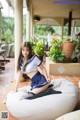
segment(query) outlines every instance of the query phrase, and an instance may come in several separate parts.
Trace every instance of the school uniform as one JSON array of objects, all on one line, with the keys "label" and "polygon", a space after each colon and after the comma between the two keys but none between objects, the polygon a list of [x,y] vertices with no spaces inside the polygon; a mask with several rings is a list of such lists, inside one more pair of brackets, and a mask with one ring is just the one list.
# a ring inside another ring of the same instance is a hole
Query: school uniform
[{"label": "school uniform", "polygon": [[[30,58],[32,59],[29,59],[27,64],[25,68],[25,70],[23,70],[23,61],[24,61],[22,58],[20,65],[21,70],[22,72],[28,74],[26,73],[32,72],[36,70],[38,70],[38,66],[40,66],[42,62],[38,57],[39,56],[35,55]],[[31,78],[30,79],[32,80],[31,89],[32,91],[32,89],[41,87],[47,84],[48,83],[45,77],[39,72],[38,72]]]},{"label": "school uniform", "polygon": [[[25,70],[23,70],[23,59],[21,60],[22,62],[20,63],[20,67],[22,72],[27,74],[28,73],[33,71],[38,70],[38,66],[40,66],[42,62],[38,57],[39,56],[34,55],[33,57],[32,55],[32,58],[28,60],[28,62],[25,68]],[[30,78],[32,81],[31,86],[31,90],[33,90],[33,89],[41,87],[47,84],[48,83],[45,77],[39,72],[38,72],[31,78]],[[60,93],[62,92],[58,91],[53,90],[51,87],[46,90],[40,93],[36,94],[32,93],[33,92],[28,92],[28,93],[24,99],[34,99],[40,97],[41,97],[52,94],[62,94]]]}]

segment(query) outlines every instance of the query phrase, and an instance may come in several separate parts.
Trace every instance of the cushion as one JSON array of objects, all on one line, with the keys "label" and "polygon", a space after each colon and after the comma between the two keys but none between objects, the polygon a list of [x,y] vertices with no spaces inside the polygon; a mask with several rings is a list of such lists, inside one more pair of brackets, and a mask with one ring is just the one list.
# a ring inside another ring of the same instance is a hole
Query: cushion
[{"label": "cushion", "polygon": [[29,99],[25,99],[27,92],[28,89],[30,89],[30,86],[25,87],[21,88],[20,88],[18,92],[12,92],[8,93],[6,102],[6,106],[8,110],[13,116],[18,118],[18,120],[53,120],[61,116],[62,115],[67,113],[73,111],[73,110],[75,107],[78,101],[78,90],[77,88],[70,80],[66,79],[54,79],[51,84],[53,84],[53,87],[51,87],[55,90],[60,91],[63,93],[61,94],[53,94],[49,95],[34,99],[30,100]]},{"label": "cushion", "polygon": [[80,120],[80,110],[76,110],[78,111],[71,112],[60,117],[55,120]]}]

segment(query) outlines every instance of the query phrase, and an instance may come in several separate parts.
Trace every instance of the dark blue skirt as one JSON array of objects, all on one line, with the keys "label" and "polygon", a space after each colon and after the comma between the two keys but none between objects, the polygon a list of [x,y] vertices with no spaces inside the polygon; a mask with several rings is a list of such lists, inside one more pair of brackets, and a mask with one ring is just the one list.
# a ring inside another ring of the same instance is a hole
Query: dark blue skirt
[{"label": "dark blue skirt", "polygon": [[32,89],[41,87],[47,84],[48,83],[45,77],[39,72],[38,72],[32,77],[31,81],[32,79],[31,89],[32,91]]}]

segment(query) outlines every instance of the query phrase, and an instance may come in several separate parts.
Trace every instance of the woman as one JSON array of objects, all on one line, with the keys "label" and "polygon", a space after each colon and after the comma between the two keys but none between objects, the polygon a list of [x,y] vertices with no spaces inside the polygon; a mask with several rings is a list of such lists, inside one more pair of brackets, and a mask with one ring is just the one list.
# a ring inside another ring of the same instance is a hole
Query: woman
[{"label": "woman", "polygon": [[[18,60],[17,69],[17,75],[16,84],[15,91],[17,92],[18,90],[19,82],[21,75],[25,74],[32,80],[31,87],[30,91],[29,92],[30,95],[35,94],[37,94],[41,92],[46,90],[50,84],[50,80],[51,81],[47,74],[47,72],[45,68],[42,64],[42,61],[37,57],[39,56],[33,55],[32,54],[32,49],[30,44],[28,43],[30,42],[25,42],[22,46],[20,50],[20,52]],[[40,69],[41,73],[39,72],[38,68]]]}]

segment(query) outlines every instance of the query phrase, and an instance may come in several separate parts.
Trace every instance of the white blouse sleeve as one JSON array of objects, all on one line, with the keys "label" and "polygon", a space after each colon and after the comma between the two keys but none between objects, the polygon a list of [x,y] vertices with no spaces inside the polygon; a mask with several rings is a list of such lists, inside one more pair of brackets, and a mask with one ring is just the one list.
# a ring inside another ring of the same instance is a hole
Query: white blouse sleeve
[{"label": "white blouse sleeve", "polygon": [[34,60],[36,65],[38,66],[43,62],[37,57],[39,56],[35,56]]}]

